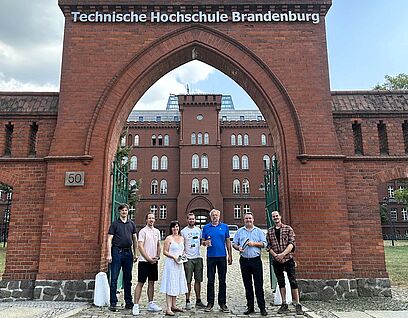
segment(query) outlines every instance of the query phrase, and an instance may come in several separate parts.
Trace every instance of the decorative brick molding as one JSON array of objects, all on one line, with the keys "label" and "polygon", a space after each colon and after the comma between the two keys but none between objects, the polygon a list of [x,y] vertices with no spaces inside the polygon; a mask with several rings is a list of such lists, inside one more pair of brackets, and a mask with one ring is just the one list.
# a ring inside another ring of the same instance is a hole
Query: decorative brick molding
[{"label": "decorative brick molding", "polygon": [[359,278],[357,279],[340,279],[336,280],[300,279],[298,281],[302,300],[342,300],[361,297],[392,297],[390,282],[388,278]]},{"label": "decorative brick molding", "polygon": [[91,301],[93,297],[93,293],[95,285],[95,280],[39,280],[35,281],[31,280],[2,280],[0,283],[0,301],[30,300],[35,299],[49,301]]}]

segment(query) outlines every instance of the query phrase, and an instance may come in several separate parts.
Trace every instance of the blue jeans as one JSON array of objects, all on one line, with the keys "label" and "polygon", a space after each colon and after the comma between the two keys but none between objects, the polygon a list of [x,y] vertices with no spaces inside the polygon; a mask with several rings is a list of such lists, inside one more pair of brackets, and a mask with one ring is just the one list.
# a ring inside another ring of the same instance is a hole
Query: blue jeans
[{"label": "blue jeans", "polygon": [[116,294],[117,290],[117,282],[120,270],[122,268],[123,275],[124,297],[126,304],[131,304],[132,302],[131,288],[132,284],[132,275],[133,259],[133,255],[131,249],[121,249],[116,247],[112,247],[112,255],[111,272],[110,295],[110,304],[115,307],[118,301]]},{"label": "blue jeans", "polygon": [[214,288],[215,284],[215,274],[218,268],[219,293],[218,291],[218,305],[226,305],[226,284],[227,262],[226,257],[207,257],[207,281],[208,279],[207,288],[207,300],[208,304],[214,305],[215,296],[215,292]]}]

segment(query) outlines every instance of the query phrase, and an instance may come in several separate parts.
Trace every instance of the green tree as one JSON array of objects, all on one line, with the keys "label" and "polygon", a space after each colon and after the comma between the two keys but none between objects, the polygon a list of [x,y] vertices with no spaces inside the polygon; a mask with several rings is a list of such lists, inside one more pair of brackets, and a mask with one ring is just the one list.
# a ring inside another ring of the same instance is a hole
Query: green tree
[{"label": "green tree", "polygon": [[385,82],[382,84],[378,84],[372,89],[377,90],[407,90],[408,88],[408,74],[402,73],[399,74],[395,76],[385,75]]},{"label": "green tree", "polygon": [[408,188],[406,188],[404,189],[396,190],[395,193],[395,197],[398,201],[402,203],[406,206],[408,206]]},{"label": "green tree", "polygon": [[383,205],[380,205],[380,215],[381,223],[384,224],[385,224],[389,223],[388,218],[388,214],[387,207]]}]

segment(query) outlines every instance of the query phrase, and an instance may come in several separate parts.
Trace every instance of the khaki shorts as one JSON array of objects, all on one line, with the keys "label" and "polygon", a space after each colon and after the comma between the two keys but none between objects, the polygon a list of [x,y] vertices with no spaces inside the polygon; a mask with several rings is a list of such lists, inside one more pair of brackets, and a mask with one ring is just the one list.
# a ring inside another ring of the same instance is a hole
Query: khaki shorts
[{"label": "khaki shorts", "polygon": [[201,283],[203,280],[203,260],[200,256],[200,258],[190,259],[185,263],[184,262],[184,267],[186,278],[188,284],[191,284],[194,273],[194,278],[195,282],[197,282]]}]

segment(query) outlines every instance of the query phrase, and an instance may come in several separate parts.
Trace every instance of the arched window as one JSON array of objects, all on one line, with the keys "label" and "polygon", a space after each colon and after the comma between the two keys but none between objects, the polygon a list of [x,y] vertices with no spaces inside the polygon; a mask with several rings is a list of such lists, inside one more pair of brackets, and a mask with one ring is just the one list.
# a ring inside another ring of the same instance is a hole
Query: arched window
[{"label": "arched window", "polygon": [[167,182],[164,178],[162,181],[161,179],[160,186],[160,194],[167,194]]},{"label": "arched window", "polygon": [[159,160],[158,156],[154,156],[152,157],[151,168],[153,170],[158,170],[159,166]]},{"label": "arched window", "polygon": [[191,135],[191,144],[196,144],[196,135],[197,134],[193,133]]},{"label": "arched window", "polygon": [[236,178],[233,182],[233,194],[239,194],[240,192],[240,181],[237,179]]},{"label": "arched window", "polygon": [[201,158],[201,168],[204,169],[208,169],[208,156],[205,154],[203,154]]},{"label": "arched window", "polygon": [[157,215],[158,210],[157,205],[151,205],[150,208],[150,213],[153,213],[156,219]]},{"label": "arched window", "polygon": [[163,138],[161,134],[157,136],[159,137],[157,138],[158,140],[158,145],[161,146],[163,145]]},{"label": "arched window", "polygon": [[202,144],[203,138],[202,137],[202,133],[198,133],[197,136],[197,144]]},{"label": "arched window", "polygon": [[169,146],[169,135],[166,134],[164,137],[164,146]]},{"label": "arched window", "polygon": [[249,138],[248,134],[245,134],[244,137],[244,144],[245,146],[249,145]]},{"label": "arched window", "polygon": [[162,156],[160,160],[160,169],[163,170],[167,170],[168,168],[168,161],[167,156]]},{"label": "arched window", "polygon": [[238,156],[236,155],[234,155],[232,159],[232,166],[233,170],[239,170],[240,168],[240,160]]},{"label": "arched window", "polygon": [[195,178],[192,181],[192,193],[195,194],[199,193],[199,180]]},{"label": "arched window", "polygon": [[161,205],[160,208],[159,215],[159,219],[166,219],[167,217],[167,209],[166,205]]},{"label": "arched window", "polygon": [[203,180],[202,178],[201,185],[201,193],[206,194],[209,192],[209,188],[208,181],[205,177]]},{"label": "arched window", "polygon": [[241,164],[241,168],[244,170],[248,170],[249,168],[249,160],[247,155],[243,155],[242,157]]},{"label": "arched window", "polygon": [[121,147],[125,147],[126,145],[126,139],[127,141],[126,136],[122,136],[124,137],[121,137],[120,144]]},{"label": "arched window", "polygon": [[151,194],[156,195],[154,194],[158,194],[158,181],[155,179],[153,179],[151,183]]},{"label": "arched window", "polygon": [[244,204],[243,209],[243,213],[245,214],[246,213],[250,213],[251,212],[250,207],[248,204]]},{"label": "arched window", "polygon": [[232,134],[231,137],[231,145],[235,146],[236,144],[236,138],[235,134]]},{"label": "arched window", "polygon": [[250,192],[250,186],[249,181],[248,179],[244,179],[242,183],[242,193],[245,194],[249,194]]},{"label": "arched window", "polygon": [[156,144],[156,135],[153,134],[152,137],[152,145],[155,146]]},{"label": "arched window", "polygon": [[130,170],[137,170],[137,158],[136,156],[132,156],[130,162]]},{"label": "arched window", "polygon": [[270,157],[268,155],[264,155],[263,158],[263,163],[264,169],[269,169],[270,167]]},{"label": "arched window", "polygon": [[134,138],[134,146],[139,146],[139,135],[135,135]]},{"label": "arched window", "polygon": [[207,144],[205,145],[209,144],[209,135],[210,134],[206,133],[204,135],[204,144]]},{"label": "arched window", "polygon": [[199,158],[198,154],[193,154],[192,159],[192,169],[198,169],[199,167]]},{"label": "arched window", "polygon": [[242,146],[243,143],[242,136],[241,134],[238,134],[237,139],[237,144],[238,146]]},{"label": "arched window", "polygon": [[122,165],[126,165],[128,161],[128,157],[127,156],[123,156],[125,157],[122,157],[122,162],[121,160]]},{"label": "arched window", "polygon": [[267,138],[266,134],[261,134],[261,145],[267,145]]}]

